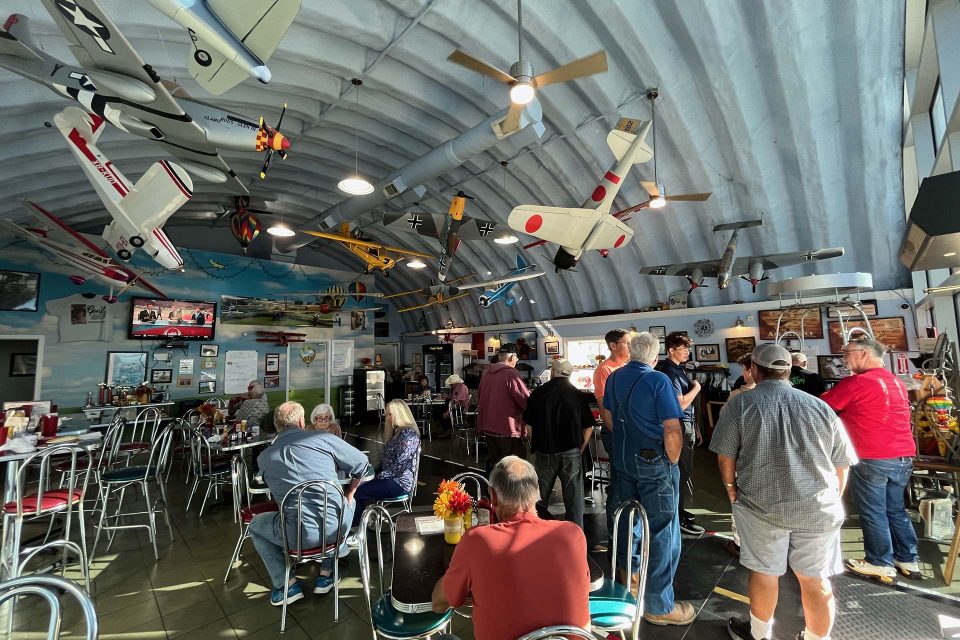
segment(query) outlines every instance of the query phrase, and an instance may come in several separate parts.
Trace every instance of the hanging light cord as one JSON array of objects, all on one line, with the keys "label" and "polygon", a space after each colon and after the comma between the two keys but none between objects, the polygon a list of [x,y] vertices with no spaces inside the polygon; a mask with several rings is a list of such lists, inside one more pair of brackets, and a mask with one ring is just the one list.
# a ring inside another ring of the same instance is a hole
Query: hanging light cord
[{"label": "hanging light cord", "polygon": [[[355,175],[359,177],[358,162],[358,132],[355,131]],[[359,84],[356,85],[356,103],[358,114],[359,112]]]},{"label": "hanging light cord", "polygon": [[651,100],[652,118],[653,139],[654,155],[654,164],[655,178],[654,183],[659,194],[659,184],[657,166],[657,159],[658,153],[656,149],[656,120],[655,99]]}]

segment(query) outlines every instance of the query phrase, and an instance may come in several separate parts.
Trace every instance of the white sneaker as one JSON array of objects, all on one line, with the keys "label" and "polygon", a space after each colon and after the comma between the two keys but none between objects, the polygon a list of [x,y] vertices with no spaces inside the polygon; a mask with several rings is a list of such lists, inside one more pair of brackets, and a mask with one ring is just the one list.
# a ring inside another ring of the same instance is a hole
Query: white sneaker
[{"label": "white sneaker", "polygon": [[888,578],[893,579],[896,575],[896,570],[890,566],[880,566],[869,563],[865,560],[857,559],[849,559],[845,561],[846,567],[853,572],[863,576],[883,578]]},{"label": "white sneaker", "polygon": [[900,574],[909,579],[918,580],[924,578],[917,562],[906,562],[894,561],[895,568]]},{"label": "white sneaker", "polygon": [[352,533],[346,537],[346,543],[349,547],[354,548],[359,547],[360,541],[358,533]]}]

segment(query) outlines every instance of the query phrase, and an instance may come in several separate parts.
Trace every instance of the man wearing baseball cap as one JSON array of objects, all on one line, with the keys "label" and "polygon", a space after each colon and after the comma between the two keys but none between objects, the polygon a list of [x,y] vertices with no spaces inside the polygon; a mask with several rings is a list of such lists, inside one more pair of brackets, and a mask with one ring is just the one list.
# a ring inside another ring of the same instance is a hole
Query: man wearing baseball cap
[{"label": "man wearing baseball cap", "polygon": [[842,497],[849,466],[857,460],[839,418],[825,402],[790,386],[789,377],[792,364],[789,351],[776,344],[760,344],[752,353],[751,373],[757,384],[756,388],[729,401],[720,416],[709,448],[717,454],[721,476],[732,506],[732,512],[740,538],[740,563],[751,571],[748,590],[751,608],[749,621],[731,617],[727,628],[732,639],[759,640],[772,638],[773,616],[777,604],[779,576],[786,572],[788,561],[800,584],[806,628],[795,637],[799,640],[829,640],[835,614],[829,577],[843,571],[840,530],[844,520]]},{"label": "man wearing baseball cap", "polygon": [[530,394],[520,375],[515,370],[518,360],[516,344],[506,343],[499,348],[498,362],[489,366],[481,379],[478,395],[477,431],[479,435],[485,435],[488,453],[487,469],[491,470],[500,459],[509,455],[515,455],[522,458],[527,458],[526,436],[523,421],[523,414]]}]

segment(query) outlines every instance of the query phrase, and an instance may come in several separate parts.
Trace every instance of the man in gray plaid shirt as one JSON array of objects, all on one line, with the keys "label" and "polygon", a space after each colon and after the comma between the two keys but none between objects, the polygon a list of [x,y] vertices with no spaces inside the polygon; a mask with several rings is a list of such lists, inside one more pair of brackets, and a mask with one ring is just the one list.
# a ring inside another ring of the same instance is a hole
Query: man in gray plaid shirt
[{"label": "man in gray plaid shirt", "polygon": [[762,344],[753,351],[751,372],[758,385],[749,393],[739,395],[728,402],[719,420],[709,449],[717,453],[720,470],[741,541],[740,563],[751,571],[749,590],[751,606],[750,622],[731,617],[727,625],[733,640],[762,640],[771,637],[774,611],[777,605],[779,576],[785,573],[788,562],[800,583],[806,628],[797,635],[797,640],[829,640],[835,612],[829,577],[843,571],[840,542],[844,512],[841,496],[847,480],[848,467],[857,460],[839,418],[825,402],[790,386],[791,357],[787,350],[775,344]]}]

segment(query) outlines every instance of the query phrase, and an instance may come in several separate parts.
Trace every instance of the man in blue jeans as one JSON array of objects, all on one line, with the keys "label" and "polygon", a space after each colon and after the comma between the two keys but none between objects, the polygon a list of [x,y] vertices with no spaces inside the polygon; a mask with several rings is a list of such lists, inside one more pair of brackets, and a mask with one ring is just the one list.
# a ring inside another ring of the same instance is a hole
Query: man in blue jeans
[{"label": "man in blue jeans", "polygon": [[909,401],[904,383],[883,366],[885,346],[872,339],[865,337],[851,340],[843,347],[843,357],[848,368],[856,375],[842,380],[820,397],[841,416],[860,462],[852,470],[852,488],[863,532],[865,559],[846,560],[847,568],[858,574],[876,577],[894,577],[898,571],[907,578],[920,579],[917,550],[917,535],[906,513],[904,502],[905,490],[912,471],[912,461],[917,451],[912,431]]},{"label": "man in blue jeans", "polygon": [[[598,406],[602,411],[606,381],[612,373],[625,365],[629,360],[630,333],[627,329],[616,328],[607,332],[604,338],[610,352],[609,357],[600,364],[595,371],[593,376],[594,392]],[[619,504],[617,492],[615,471],[612,464],[613,447],[612,438],[612,425],[605,422],[600,432],[600,438],[610,466],[610,473],[605,502],[607,529],[610,542],[612,542],[613,530],[613,515]],[[613,546],[608,546],[609,551]]]},{"label": "man in blue jeans", "polygon": [[[646,511],[650,526],[649,557],[644,617],[647,622],[657,625],[688,625],[697,617],[691,603],[674,602],[673,582],[680,555],[680,534],[678,517],[679,477],[678,461],[682,446],[681,420],[684,415],[670,380],[666,375],[653,369],[659,352],[659,340],[647,331],[632,336],[629,347],[630,362],[612,374],[606,382],[603,410],[604,423],[613,426],[613,463],[616,473],[620,501],[637,500]],[[633,549],[626,549],[627,519],[622,517],[617,535],[618,561],[621,567],[618,579],[633,590],[637,587],[639,562],[637,551],[642,530],[639,522],[635,527]],[[632,559],[629,565],[632,575],[628,576],[626,570],[628,558]]]}]

